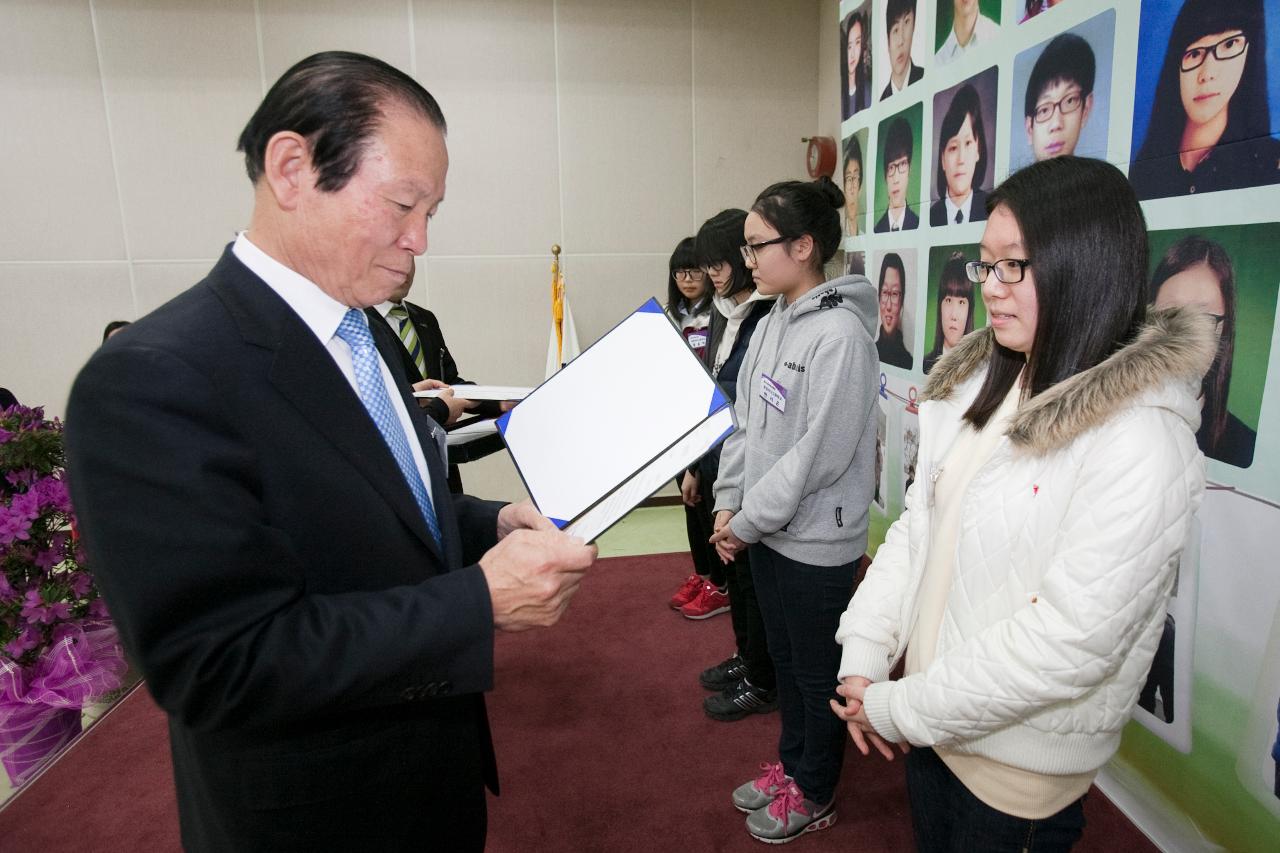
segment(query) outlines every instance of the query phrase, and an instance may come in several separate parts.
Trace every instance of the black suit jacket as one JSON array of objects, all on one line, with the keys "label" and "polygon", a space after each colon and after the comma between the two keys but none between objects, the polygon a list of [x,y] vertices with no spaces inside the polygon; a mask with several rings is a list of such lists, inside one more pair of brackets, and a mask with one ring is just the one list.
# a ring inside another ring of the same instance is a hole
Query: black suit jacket
[{"label": "black suit jacket", "polygon": [[[901,230],[913,230],[919,227],[919,216],[914,212],[908,203],[905,208]],[[874,233],[880,233],[889,232],[890,228],[889,215],[887,209],[874,227]]]},{"label": "black suit jacket", "polygon": [[[983,190],[975,188],[973,192],[973,197],[970,210],[969,222],[985,221],[987,217],[986,204],[987,195]],[[954,224],[948,218],[945,199],[939,199],[931,205],[929,213],[929,223],[931,227],[936,227]]]},{"label": "black suit jacket", "polygon": [[493,621],[487,583],[475,562],[495,541],[499,504],[449,495],[429,420],[411,403],[389,327],[372,324],[376,343],[399,382],[427,460],[444,546],[434,543],[399,469],[358,397],[314,334],[274,291],[227,251],[206,279],[101,346],[82,371],[71,392],[67,419],[68,475],[88,558],[125,646],[169,720],[183,844],[190,850],[417,849],[434,834],[429,803],[446,786],[496,788],[496,774],[482,695],[492,685]]},{"label": "black suit jacket", "polygon": [[[907,86],[915,83],[922,79],[923,73],[923,68],[912,63],[909,72]],[[889,82],[883,91],[881,96],[881,100],[889,98],[893,93],[892,82]]]}]

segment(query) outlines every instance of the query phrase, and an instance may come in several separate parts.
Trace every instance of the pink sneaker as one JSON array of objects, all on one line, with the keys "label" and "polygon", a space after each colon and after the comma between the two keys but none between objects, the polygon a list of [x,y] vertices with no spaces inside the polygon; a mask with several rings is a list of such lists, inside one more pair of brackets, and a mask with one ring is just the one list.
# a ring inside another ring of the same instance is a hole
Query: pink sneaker
[{"label": "pink sneaker", "polygon": [[678,610],[695,598],[700,590],[702,585],[706,581],[699,575],[695,573],[689,576],[669,601],[669,607]]},{"label": "pink sneaker", "polygon": [[729,598],[726,592],[719,589],[709,582],[704,582],[695,597],[681,608],[680,612],[688,619],[697,620],[707,619],[718,614],[728,612],[730,608]]},{"label": "pink sneaker", "polygon": [[747,818],[746,827],[753,838],[766,843],[775,844],[786,843],[806,834],[827,829],[835,823],[837,816],[834,807],[834,800],[825,804],[820,804],[806,798],[793,781],[781,788],[770,804],[751,813]]},{"label": "pink sneaker", "polygon": [[769,805],[784,787],[793,783],[792,778],[785,774],[781,762],[760,764],[761,773],[754,780],[747,782],[735,789],[732,795],[733,804],[740,812],[749,813]]}]

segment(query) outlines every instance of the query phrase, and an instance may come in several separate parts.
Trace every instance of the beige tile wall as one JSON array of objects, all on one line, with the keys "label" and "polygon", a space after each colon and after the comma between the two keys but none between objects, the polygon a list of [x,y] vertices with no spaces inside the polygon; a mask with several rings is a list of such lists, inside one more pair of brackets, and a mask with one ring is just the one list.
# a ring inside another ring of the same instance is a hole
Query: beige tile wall
[{"label": "beige tile wall", "polygon": [[[374,54],[412,73],[439,98],[449,123],[450,184],[411,298],[437,311],[464,376],[488,382],[532,384],[540,380],[547,346],[549,246],[558,242],[583,347],[650,295],[663,296],[666,258],[673,245],[717,209],[748,206],[757,191],[775,180],[804,176],[802,135],[834,130],[831,74],[836,0],[371,0],[358,4],[334,0],[48,0],[0,4],[0,184],[6,188],[0,223],[0,385],[60,416],[74,374],[96,345],[107,320],[140,317],[197,280],[248,218],[253,199],[234,140],[268,86],[290,64],[316,50],[342,48]],[[515,497],[521,488],[506,458],[496,457],[463,469],[470,492]]]}]

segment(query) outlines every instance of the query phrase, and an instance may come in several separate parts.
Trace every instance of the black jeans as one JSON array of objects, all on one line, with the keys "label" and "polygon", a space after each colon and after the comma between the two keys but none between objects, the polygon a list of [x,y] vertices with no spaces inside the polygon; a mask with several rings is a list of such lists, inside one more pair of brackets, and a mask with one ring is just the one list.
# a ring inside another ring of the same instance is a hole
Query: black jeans
[{"label": "black jeans", "polygon": [[784,768],[807,798],[821,804],[831,801],[841,771],[847,728],[832,712],[827,701],[836,697],[837,675],[842,650],[833,637],[853,592],[858,561],[836,566],[816,566],[792,560],[762,544],[752,544],[749,549],[752,573],[766,630],[769,651],[775,667],[782,726],[778,752]]},{"label": "black jeans", "polygon": [[980,800],[965,787],[930,747],[913,747],[906,757],[907,782],[917,849],[923,853],[958,853],[975,850],[1017,853],[1052,853],[1056,851],[1069,851],[1081,836],[1084,826],[1083,797],[1052,816],[1038,820],[1020,818],[998,811]]},{"label": "black jeans", "polygon": [[[775,667],[768,648],[766,628],[758,600],[748,553],[739,552],[732,563],[728,564],[725,572],[730,603],[730,613],[737,651],[747,667],[747,680],[753,685],[768,691],[776,688]],[[720,562],[718,554],[715,559]]]},{"label": "black jeans", "polygon": [[[718,587],[725,586],[725,569],[714,547],[709,541],[713,533],[713,524],[712,505],[704,495],[702,500],[694,506],[684,505],[687,534],[695,572]],[[676,480],[677,488],[682,483],[679,476]]]}]

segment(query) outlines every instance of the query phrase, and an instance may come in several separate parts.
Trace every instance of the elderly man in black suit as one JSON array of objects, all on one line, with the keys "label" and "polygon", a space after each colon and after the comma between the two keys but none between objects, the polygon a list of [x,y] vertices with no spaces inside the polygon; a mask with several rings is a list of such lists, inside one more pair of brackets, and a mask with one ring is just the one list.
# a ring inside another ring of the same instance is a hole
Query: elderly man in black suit
[{"label": "elderly man in black suit", "polygon": [[527,503],[507,505],[448,494],[437,428],[413,404],[394,338],[386,324],[369,324],[363,309],[388,299],[427,244],[428,221],[443,198],[448,161],[444,119],[433,97],[409,76],[377,60],[356,54],[326,53],[303,59],[273,86],[239,138],[256,198],[251,222],[204,280],[104,344],[83,369],[72,390],[67,416],[68,470],[88,557],[127,648],[168,717],[183,843],[189,850],[480,850],[485,840],[485,785],[498,790],[483,693],[492,687],[494,628],[516,630],[555,623],[596,555],[594,549],[561,533]]}]

